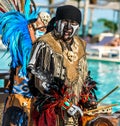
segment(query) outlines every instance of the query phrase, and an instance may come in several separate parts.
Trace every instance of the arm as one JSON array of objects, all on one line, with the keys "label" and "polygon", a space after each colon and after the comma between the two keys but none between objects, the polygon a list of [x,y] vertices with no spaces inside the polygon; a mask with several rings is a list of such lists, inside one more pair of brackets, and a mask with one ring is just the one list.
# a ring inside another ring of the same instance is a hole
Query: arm
[{"label": "arm", "polygon": [[[31,57],[30,61],[28,65],[28,70],[31,74],[35,76],[35,78],[38,78],[36,79],[40,81],[36,81],[39,83],[35,83],[35,87],[41,92],[42,90],[42,93],[45,89],[46,91],[48,90],[48,86],[51,80],[50,79],[49,80],[50,76],[47,70],[46,71],[47,67],[45,70],[45,64],[44,66],[45,62],[44,64],[45,58],[45,53],[46,55],[45,51],[47,50],[46,44],[40,41],[40,42],[35,43],[33,47],[32,54],[31,52]],[[49,50],[48,53],[50,53]],[[49,60],[48,62],[50,62]]]}]

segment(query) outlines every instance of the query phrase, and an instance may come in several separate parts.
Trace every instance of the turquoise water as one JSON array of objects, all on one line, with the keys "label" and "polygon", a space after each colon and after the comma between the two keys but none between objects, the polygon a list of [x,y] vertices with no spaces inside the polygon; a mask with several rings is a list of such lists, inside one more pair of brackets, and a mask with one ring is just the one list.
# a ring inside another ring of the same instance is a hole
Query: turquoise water
[{"label": "turquoise water", "polygon": [[[97,94],[98,100],[102,98],[104,96],[114,88],[118,85],[120,85],[119,77],[120,75],[120,64],[116,63],[106,62],[94,61],[88,60],[88,69],[91,70],[91,76],[94,80],[98,82],[97,87],[98,87],[98,91],[96,92]],[[116,91],[111,94],[100,103],[110,104],[113,103],[118,103],[120,105],[120,89],[117,89]],[[9,69],[10,60],[9,55],[9,53],[7,53],[4,57],[0,59],[0,69]],[[113,111],[115,111],[120,110],[120,106],[117,106],[118,107],[113,107]],[[2,51],[0,51],[0,57],[5,53]],[[3,86],[3,80],[0,81],[0,86]]]},{"label": "turquoise water", "polygon": [[0,69],[9,69],[10,61],[11,61],[9,52],[3,51],[0,50]]},{"label": "turquoise water", "polygon": [[[120,86],[120,64],[116,63],[108,62],[94,61],[88,60],[88,67],[90,71],[91,69],[91,75],[94,80],[98,82],[98,91],[96,92],[97,94],[98,100],[100,99],[113,89],[117,86]],[[119,104],[118,106],[114,107],[113,106],[113,111],[117,111],[120,110],[120,88],[119,88],[116,90],[102,101],[101,102],[101,103],[108,104],[117,104],[115,103]]]},{"label": "turquoise water", "polygon": [[[10,57],[9,53],[5,53],[5,51],[0,51],[0,70],[6,70],[6,69],[9,69],[9,65],[11,60]],[[4,81],[2,79],[0,80],[0,87],[3,87],[3,83]],[[4,55],[4,54],[6,54]],[[3,56],[5,56],[3,57]]]}]

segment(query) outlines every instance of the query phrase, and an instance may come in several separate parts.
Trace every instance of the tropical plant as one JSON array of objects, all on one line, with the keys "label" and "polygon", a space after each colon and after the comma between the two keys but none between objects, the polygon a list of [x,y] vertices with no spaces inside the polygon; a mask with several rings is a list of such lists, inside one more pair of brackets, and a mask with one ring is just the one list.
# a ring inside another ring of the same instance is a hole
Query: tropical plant
[{"label": "tropical plant", "polygon": [[98,19],[98,22],[103,22],[104,26],[108,28],[110,31],[110,32],[114,32],[115,33],[118,29],[117,23],[110,20],[105,19],[101,18],[102,19]]}]

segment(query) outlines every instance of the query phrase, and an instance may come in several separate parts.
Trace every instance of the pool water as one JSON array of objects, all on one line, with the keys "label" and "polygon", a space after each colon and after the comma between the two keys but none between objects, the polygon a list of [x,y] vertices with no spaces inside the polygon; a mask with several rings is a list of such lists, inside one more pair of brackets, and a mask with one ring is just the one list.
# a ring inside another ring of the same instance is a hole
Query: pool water
[{"label": "pool water", "polygon": [[[96,81],[97,81],[98,84],[97,85],[98,89],[96,93],[98,98],[98,100],[102,98],[104,96],[114,88],[115,88],[115,87],[120,85],[120,80],[119,82],[120,76],[119,78],[120,74],[120,64],[118,63],[106,62],[100,61],[96,61],[88,60],[88,68],[91,72],[91,77]],[[101,102],[101,103],[108,104],[117,104],[115,103],[119,104],[118,106],[113,107],[113,112],[120,110],[120,93],[120,88],[119,88],[116,90],[102,101]],[[9,55],[9,53],[7,53],[2,59],[1,56],[3,56],[4,52],[2,51],[0,51],[0,69],[9,69],[10,60]],[[3,80],[0,80],[0,86],[3,86]]]},{"label": "pool water", "polygon": [[[8,71],[10,63],[11,59],[10,58],[10,54],[8,52],[1,50],[0,53],[0,70],[3,71],[1,70],[6,70],[7,69]],[[4,81],[2,80],[0,80],[0,87],[3,87],[4,85]]]},{"label": "pool water", "polygon": [[[107,62],[91,60],[88,60],[88,68],[91,72],[91,75],[94,80],[97,81],[98,84],[97,85],[98,89],[96,93],[98,98],[98,101],[117,86],[120,86],[120,64],[118,63]],[[102,101],[100,102],[103,104],[118,104],[118,106],[113,107],[113,110],[114,112],[120,110],[120,88],[117,89],[111,94]]]}]

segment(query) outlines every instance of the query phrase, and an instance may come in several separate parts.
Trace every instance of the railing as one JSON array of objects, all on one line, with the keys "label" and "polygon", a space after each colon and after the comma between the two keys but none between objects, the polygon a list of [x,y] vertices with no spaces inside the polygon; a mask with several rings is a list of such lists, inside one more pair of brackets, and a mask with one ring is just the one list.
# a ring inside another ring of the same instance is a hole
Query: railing
[{"label": "railing", "polygon": [[3,113],[4,107],[4,103],[6,98],[8,94],[3,92],[5,91],[4,90],[9,80],[9,71],[7,70],[1,70],[0,68],[0,80],[3,80],[3,87],[0,87],[0,126],[3,124],[1,124],[2,122]]},{"label": "railing", "polygon": [[0,79],[3,79],[4,81],[4,86],[6,86],[7,81],[8,83],[9,75],[9,70],[1,69],[0,70]]},{"label": "railing", "polygon": [[1,70],[0,68],[0,80],[3,80],[3,87],[0,87],[0,102],[1,104],[4,100],[4,94],[5,96],[4,91],[4,90],[8,82],[9,78],[9,71],[7,70]]}]

